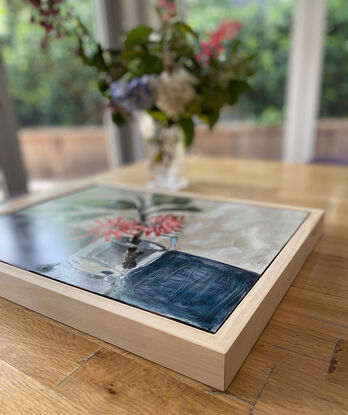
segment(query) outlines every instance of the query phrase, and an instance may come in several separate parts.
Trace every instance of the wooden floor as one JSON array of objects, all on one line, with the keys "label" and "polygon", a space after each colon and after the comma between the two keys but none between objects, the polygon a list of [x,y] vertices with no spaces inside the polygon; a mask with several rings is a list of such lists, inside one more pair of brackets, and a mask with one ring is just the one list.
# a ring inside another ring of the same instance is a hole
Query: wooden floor
[{"label": "wooden floor", "polygon": [[[111,414],[245,414],[264,415],[295,414],[348,414],[348,168],[290,165],[274,162],[192,158],[188,161],[185,173],[191,180],[189,191],[321,208],[327,210],[324,234],[285,297],[226,393],[219,392],[150,362],[4,300],[0,300],[0,415],[81,414],[98,415]],[[148,178],[144,165],[136,165],[108,175],[109,180],[142,185]]]}]

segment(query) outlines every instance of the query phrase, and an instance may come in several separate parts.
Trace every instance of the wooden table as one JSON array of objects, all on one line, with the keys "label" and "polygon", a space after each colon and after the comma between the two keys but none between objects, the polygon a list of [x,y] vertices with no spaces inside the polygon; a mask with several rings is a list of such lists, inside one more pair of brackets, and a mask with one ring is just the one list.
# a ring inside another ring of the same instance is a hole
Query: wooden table
[{"label": "wooden table", "polygon": [[[190,158],[187,163],[185,174],[192,181],[188,191],[320,208],[326,211],[324,234],[275,313],[226,393],[220,392],[96,339],[5,300],[0,299],[0,415],[91,414],[248,414],[348,414],[348,169],[337,167],[290,165],[274,162],[200,158]],[[103,179],[117,182],[143,185],[149,178],[143,163],[103,175]]]}]

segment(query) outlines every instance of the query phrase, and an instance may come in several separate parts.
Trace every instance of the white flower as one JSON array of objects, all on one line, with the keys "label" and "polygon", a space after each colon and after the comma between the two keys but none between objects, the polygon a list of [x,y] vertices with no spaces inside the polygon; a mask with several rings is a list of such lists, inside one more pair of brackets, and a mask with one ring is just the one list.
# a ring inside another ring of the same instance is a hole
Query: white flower
[{"label": "white flower", "polygon": [[189,72],[182,68],[171,73],[165,71],[155,80],[155,98],[156,106],[162,111],[167,114],[170,118],[177,119],[179,115],[183,110],[185,106],[193,100],[196,94],[195,90],[193,86],[197,81],[195,77],[190,74]]},{"label": "white flower", "polygon": [[146,139],[152,138],[154,136],[155,132],[155,123],[153,118],[145,111],[137,111],[135,115],[136,119],[138,122],[137,124],[139,128],[142,137]]}]

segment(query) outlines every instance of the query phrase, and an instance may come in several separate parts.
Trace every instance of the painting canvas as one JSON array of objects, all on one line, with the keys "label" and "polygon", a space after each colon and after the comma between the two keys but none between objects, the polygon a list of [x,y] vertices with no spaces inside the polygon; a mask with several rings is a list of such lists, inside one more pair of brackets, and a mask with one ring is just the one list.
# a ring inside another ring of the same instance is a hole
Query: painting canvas
[{"label": "painting canvas", "polygon": [[120,189],[103,185],[91,187],[0,217],[0,261],[79,288],[180,322],[212,334],[216,333],[283,248],[308,215],[305,211],[209,200]]}]

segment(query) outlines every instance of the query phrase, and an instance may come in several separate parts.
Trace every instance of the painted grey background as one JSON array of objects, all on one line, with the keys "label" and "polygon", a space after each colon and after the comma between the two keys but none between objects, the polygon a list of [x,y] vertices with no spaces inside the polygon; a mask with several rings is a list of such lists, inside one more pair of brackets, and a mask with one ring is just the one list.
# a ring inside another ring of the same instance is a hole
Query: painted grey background
[{"label": "painted grey background", "polygon": [[[197,255],[259,273],[264,271],[308,215],[305,211],[290,210],[235,203],[224,203],[196,198],[192,200],[194,204],[200,208],[202,212],[185,212],[184,230],[179,239],[177,250]],[[89,190],[89,197],[103,198],[107,197],[114,198],[116,194],[121,198],[134,198],[134,193],[118,189],[102,187]],[[147,239],[168,246],[168,238],[143,237]],[[125,217],[132,217],[133,213],[128,210],[120,211],[116,213]],[[71,196],[71,201],[86,197],[85,194]],[[148,192],[139,192],[145,199],[149,198]],[[106,216],[111,211],[105,211]],[[181,215],[180,211],[175,214]]]}]

